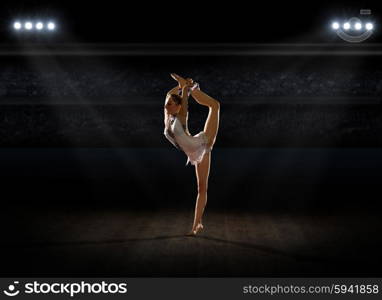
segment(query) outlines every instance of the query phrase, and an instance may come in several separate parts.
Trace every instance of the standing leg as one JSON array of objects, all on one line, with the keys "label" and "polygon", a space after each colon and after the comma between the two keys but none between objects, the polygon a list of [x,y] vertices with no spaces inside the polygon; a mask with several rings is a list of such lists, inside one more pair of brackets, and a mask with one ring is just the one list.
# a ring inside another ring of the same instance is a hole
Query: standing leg
[{"label": "standing leg", "polygon": [[[209,150],[204,156],[201,162],[195,166],[197,179],[198,189],[198,194],[195,209],[195,213],[193,225],[192,229],[190,233],[194,235],[203,227],[201,223],[202,218],[207,201],[208,179],[209,175],[210,167],[211,152]],[[204,131],[209,141],[209,146],[212,147],[215,142],[218,130],[219,124],[220,107],[220,103],[215,99],[203,92],[198,88],[192,90],[191,94],[196,101],[200,104],[209,107],[209,113],[204,127]]]},{"label": "standing leg", "polygon": [[195,235],[197,231],[202,228],[201,222],[203,214],[207,201],[208,177],[209,177],[210,163],[211,152],[207,152],[200,163],[195,165],[196,174],[197,180],[198,193],[195,208],[194,220],[191,232],[194,232]]}]

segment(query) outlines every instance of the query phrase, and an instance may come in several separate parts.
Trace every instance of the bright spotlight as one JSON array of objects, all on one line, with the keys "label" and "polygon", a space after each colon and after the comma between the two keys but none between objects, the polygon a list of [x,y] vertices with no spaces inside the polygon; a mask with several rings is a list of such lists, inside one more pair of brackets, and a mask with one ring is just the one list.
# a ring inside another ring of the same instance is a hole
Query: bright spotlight
[{"label": "bright spotlight", "polygon": [[35,26],[37,30],[42,30],[43,28],[44,27],[42,22],[37,22]]},{"label": "bright spotlight", "polygon": [[48,30],[52,30],[51,31],[55,29],[56,26],[55,23],[51,22],[50,21],[47,25]]},{"label": "bright spotlight", "polygon": [[339,29],[340,26],[338,22],[333,22],[332,24],[332,28],[335,30]]},{"label": "bright spotlight", "polygon": [[27,30],[31,30],[33,28],[33,24],[30,22],[26,22],[24,25],[25,29]]},{"label": "bright spotlight", "polygon": [[366,26],[367,31],[368,30],[372,30],[373,28],[374,27],[372,23],[367,23]]},{"label": "bright spotlight", "polygon": [[350,29],[350,24],[351,23],[347,22],[343,24],[343,28],[346,30]]},{"label": "bright spotlight", "polygon": [[359,22],[357,22],[354,27],[355,27],[356,30],[361,30],[362,28],[362,24]]},{"label": "bright spotlight", "polygon": [[13,26],[15,30],[20,30],[22,28],[22,24],[19,22],[14,22],[14,25]]}]

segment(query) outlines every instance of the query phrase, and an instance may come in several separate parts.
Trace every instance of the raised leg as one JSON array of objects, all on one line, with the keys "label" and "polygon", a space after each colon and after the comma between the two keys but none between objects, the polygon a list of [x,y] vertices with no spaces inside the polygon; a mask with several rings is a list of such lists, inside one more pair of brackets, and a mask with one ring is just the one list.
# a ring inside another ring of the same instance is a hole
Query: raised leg
[{"label": "raised leg", "polygon": [[205,123],[204,130],[209,140],[210,144],[209,146],[211,147],[214,145],[216,138],[219,126],[220,108],[220,103],[215,99],[203,92],[199,89],[195,89],[190,93],[196,101],[200,104],[209,107],[209,113],[207,119]]}]

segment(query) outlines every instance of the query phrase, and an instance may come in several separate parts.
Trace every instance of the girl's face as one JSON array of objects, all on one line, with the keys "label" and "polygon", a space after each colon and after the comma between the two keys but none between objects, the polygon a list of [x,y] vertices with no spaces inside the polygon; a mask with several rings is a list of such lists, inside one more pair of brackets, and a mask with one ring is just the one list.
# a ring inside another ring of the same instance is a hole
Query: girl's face
[{"label": "girl's face", "polygon": [[168,97],[165,104],[165,108],[168,113],[174,115],[180,112],[181,105],[176,103],[172,98],[171,96],[169,97]]}]

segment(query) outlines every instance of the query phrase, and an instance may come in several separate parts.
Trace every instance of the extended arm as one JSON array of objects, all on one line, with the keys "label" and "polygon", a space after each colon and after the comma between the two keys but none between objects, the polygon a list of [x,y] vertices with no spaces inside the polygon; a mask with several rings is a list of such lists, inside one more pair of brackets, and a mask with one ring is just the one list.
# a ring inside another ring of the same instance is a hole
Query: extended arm
[{"label": "extended arm", "polygon": [[186,118],[188,113],[188,107],[189,89],[186,85],[182,87],[182,95],[181,93],[182,101],[181,108],[179,112],[179,116],[183,118]]},{"label": "extended arm", "polygon": [[[190,134],[188,128],[188,106],[189,90],[193,83],[191,79],[185,79],[178,75],[174,73],[171,73],[171,77],[173,77],[179,84],[178,86],[170,90],[167,94],[167,95],[172,94],[176,94],[181,96],[182,100],[181,107],[177,116],[180,121],[181,122],[186,133]],[[166,120],[166,116],[165,119],[165,124],[167,124]]]},{"label": "extended arm", "polygon": [[[177,86],[171,89],[171,90],[167,92],[167,95],[165,99],[165,103],[166,105],[167,97],[168,97],[172,94],[177,94],[178,96],[179,92],[179,88],[181,87]],[[166,127],[168,123],[168,119],[169,115],[164,107],[164,123],[165,127]]]},{"label": "extended arm", "polygon": [[[184,128],[187,133],[189,133],[188,128],[188,105],[189,91],[189,87],[185,84],[181,89],[181,95],[182,101],[181,108],[178,114],[178,117]],[[179,95],[180,87],[176,86],[167,93],[167,97],[168,96],[172,94],[176,94]],[[166,110],[164,110],[165,118],[164,122],[166,127],[168,115]]]},{"label": "extended arm", "polygon": [[167,93],[167,97],[168,96],[172,94],[176,94],[179,95],[179,91],[181,91],[181,95],[182,101],[181,108],[178,115],[181,119],[187,118],[188,108],[189,88],[187,85],[183,85],[183,86],[178,85],[172,89]]},{"label": "extended arm", "polygon": [[175,94],[179,95],[179,91],[180,87],[179,85],[173,88],[169,91],[167,92],[167,96],[169,96],[171,94]]},{"label": "extended arm", "polygon": [[182,91],[182,96],[181,94],[182,99],[182,103],[181,108],[178,114],[178,117],[183,126],[184,129],[187,134],[191,134],[190,133],[188,129],[188,105],[189,91],[189,87],[187,86],[183,86]]}]

